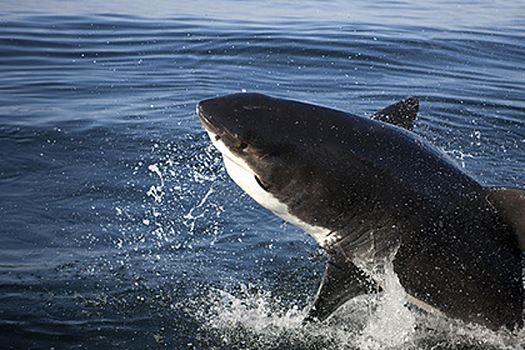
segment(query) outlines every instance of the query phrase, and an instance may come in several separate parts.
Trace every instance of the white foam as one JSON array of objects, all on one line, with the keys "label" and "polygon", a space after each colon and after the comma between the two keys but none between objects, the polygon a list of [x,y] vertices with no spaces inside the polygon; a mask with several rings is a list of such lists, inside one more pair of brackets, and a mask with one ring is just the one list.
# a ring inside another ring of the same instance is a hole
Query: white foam
[{"label": "white foam", "polygon": [[225,291],[219,290],[215,290],[209,298],[214,301],[211,311],[208,321],[208,326],[217,329],[235,328],[240,326],[254,333],[269,336],[283,332],[290,329],[302,327],[303,314],[296,306],[281,313],[273,313],[276,309],[274,301],[270,293],[264,292],[260,292],[256,294],[249,294],[247,286],[243,286],[243,297],[239,297]]},{"label": "white foam", "polygon": [[244,286],[240,292],[233,293],[223,290],[213,289],[206,299],[204,308],[201,303],[193,315],[201,322],[203,331],[212,333],[226,347],[247,349],[276,348],[311,348],[341,350],[353,349],[368,350],[391,349],[415,350],[440,348],[505,349],[522,349],[520,342],[524,339],[523,335],[516,337],[504,332],[494,332],[478,326],[468,326],[461,323],[410,310],[405,307],[406,296],[393,270],[385,274],[386,291],[379,295],[365,295],[350,300],[330,318],[322,323],[303,324],[302,320],[307,313],[308,307],[287,306],[270,292],[258,290],[253,286]]},{"label": "white foam", "polygon": [[377,309],[371,317],[357,340],[360,349],[383,349],[387,347],[395,347],[406,346],[414,343],[415,326],[416,324],[415,316],[410,310],[405,307],[407,300],[407,296],[396,275],[393,268],[392,259],[388,259],[383,266],[384,268],[384,274],[381,279],[381,284],[384,291]]}]

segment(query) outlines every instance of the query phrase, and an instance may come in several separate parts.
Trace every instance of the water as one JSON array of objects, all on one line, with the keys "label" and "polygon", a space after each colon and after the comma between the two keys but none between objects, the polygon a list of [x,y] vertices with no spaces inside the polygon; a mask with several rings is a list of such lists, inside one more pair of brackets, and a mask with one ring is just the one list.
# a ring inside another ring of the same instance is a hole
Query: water
[{"label": "water", "polygon": [[387,276],[392,287],[387,295],[362,297],[352,301],[324,325],[300,325],[323,272],[325,257],[315,242],[297,228],[287,225],[254,203],[226,176],[219,154],[212,147],[195,114],[195,104],[201,99],[244,90],[311,102],[367,115],[411,94],[421,97],[421,109],[415,132],[446,151],[483,184],[525,187],[525,60],[525,5],[512,1],[454,3],[446,1],[389,1],[375,4],[368,1],[242,2],[233,0],[184,2],[94,1],[5,1],[0,6],[0,236],[0,347],[8,349],[49,348],[72,349],[116,348],[221,349],[495,349],[518,348],[525,336],[491,332],[404,308],[405,296],[394,274]]}]

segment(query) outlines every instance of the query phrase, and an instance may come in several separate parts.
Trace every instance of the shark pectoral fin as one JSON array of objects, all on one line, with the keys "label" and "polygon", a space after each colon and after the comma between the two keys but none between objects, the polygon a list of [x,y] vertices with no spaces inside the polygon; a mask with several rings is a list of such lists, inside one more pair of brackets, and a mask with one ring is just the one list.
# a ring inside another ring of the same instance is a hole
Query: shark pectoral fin
[{"label": "shark pectoral fin", "polygon": [[419,101],[417,97],[409,97],[406,99],[389,106],[374,114],[371,119],[380,121],[404,128],[410,131],[413,129],[415,121],[419,107]]},{"label": "shark pectoral fin", "polygon": [[511,224],[515,230],[516,237],[522,251],[525,252],[525,189],[509,187],[495,187],[491,188],[487,188],[488,192],[488,199],[492,205],[496,208],[503,218]]},{"label": "shark pectoral fin", "polygon": [[343,304],[350,299],[362,294],[379,291],[380,287],[374,282],[359,268],[342,256],[334,255],[330,255],[327,264],[324,276],[313,304],[308,314],[305,318],[305,322],[317,321],[321,322],[327,318]]}]

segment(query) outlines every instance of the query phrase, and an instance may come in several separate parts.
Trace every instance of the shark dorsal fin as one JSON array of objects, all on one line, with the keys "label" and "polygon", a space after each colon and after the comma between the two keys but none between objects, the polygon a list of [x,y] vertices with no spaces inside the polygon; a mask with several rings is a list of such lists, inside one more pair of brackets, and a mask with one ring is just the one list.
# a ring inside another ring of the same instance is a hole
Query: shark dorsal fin
[{"label": "shark dorsal fin", "polygon": [[374,114],[371,118],[372,119],[384,122],[398,126],[406,129],[410,131],[413,129],[416,117],[419,107],[419,101],[417,97],[409,97],[406,99],[389,106]]},{"label": "shark dorsal fin", "polygon": [[492,205],[496,208],[503,218],[514,228],[516,237],[522,251],[525,252],[525,189],[509,187],[495,187],[491,188],[488,188],[488,199]]},{"label": "shark dorsal fin", "polygon": [[313,304],[309,312],[304,321],[306,322],[315,321],[322,322],[348,300],[365,293],[377,292],[381,289],[377,284],[360,269],[345,257],[341,255],[330,254],[325,272],[320,287]]}]

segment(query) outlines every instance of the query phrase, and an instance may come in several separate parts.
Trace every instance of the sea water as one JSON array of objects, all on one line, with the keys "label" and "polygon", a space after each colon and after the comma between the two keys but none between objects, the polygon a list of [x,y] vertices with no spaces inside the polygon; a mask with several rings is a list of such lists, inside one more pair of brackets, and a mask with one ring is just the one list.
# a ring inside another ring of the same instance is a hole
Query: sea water
[{"label": "sea water", "polygon": [[482,184],[525,187],[525,6],[517,1],[316,1],[94,1],[2,1],[0,7],[0,348],[13,349],[153,349],[514,349],[525,343],[525,337],[446,320],[405,306],[407,298],[393,271],[387,269],[385,294],[357,297],[323,324],[301,324],[323,274],[326,255],[307,234],[275,217],[244,194],[227,176],[219,153],[212,146],[194,111],[200,99],[243,91],[258,92],[327,106],[367,116],[409,95],[419,96],[421,108],[414,132],[445,151]]}]

